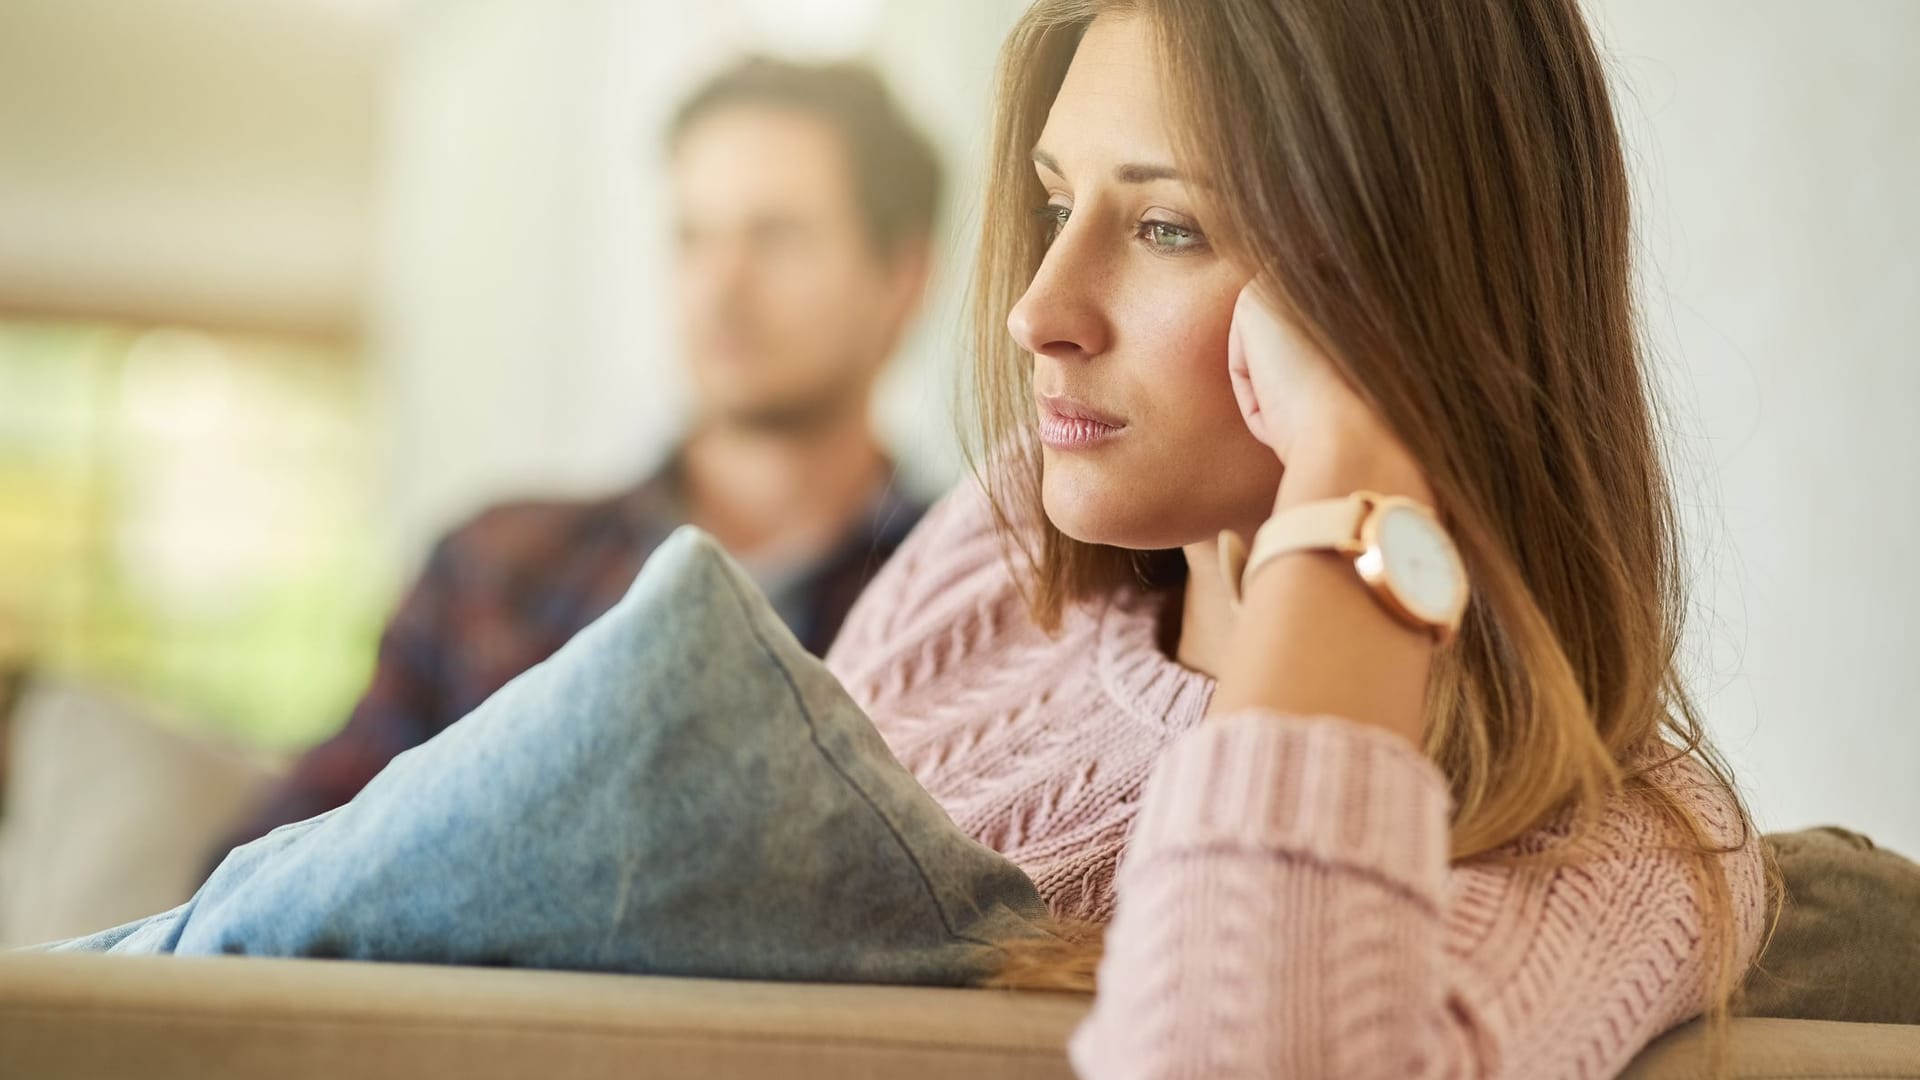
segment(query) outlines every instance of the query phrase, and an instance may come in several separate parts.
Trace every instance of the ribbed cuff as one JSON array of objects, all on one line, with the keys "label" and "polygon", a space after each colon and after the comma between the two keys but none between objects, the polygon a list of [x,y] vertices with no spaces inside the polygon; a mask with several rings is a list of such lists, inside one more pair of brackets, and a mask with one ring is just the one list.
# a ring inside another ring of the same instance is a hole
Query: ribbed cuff
[{"label": "ribbed cuff", "polygon": [[1451,797],[1442,772],[1401,736],[1331,716],[1297,716],[1256,708],[1207,718],[1173,740],[1143,784],[1142,802],[1119,873],[1124,877],[1163,856],[1212,848],[1251,850],[1308,859],[1379,877],[1438,907],[1449,861]]}]

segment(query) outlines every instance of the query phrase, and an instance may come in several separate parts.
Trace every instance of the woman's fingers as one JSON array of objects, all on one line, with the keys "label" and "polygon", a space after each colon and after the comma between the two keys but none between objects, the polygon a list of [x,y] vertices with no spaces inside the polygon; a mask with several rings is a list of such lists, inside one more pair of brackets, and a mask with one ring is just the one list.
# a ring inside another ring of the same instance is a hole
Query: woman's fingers
[{"label": "woman's fingers", "polygon": [[1237,304],[1234,320],[1230,328],[1228,339],[1228,367],[1232,388],[1244,421],[1256,439],[1271,446],[1259,400],[1247,362]]}]

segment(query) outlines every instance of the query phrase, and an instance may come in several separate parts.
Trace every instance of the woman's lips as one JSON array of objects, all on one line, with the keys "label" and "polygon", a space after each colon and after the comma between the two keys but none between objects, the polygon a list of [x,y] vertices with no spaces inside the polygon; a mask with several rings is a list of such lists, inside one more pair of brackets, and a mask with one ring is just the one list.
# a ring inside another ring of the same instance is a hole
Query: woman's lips
[{"label": "woman's lips", "polygon": [[1040,410],[1040,439],[1049,448],[1064,450],[1088,448],[1108,441],[1120,435],[1127,428],[1124,422],[1064,395],[1043,395],[1038,395]]}]

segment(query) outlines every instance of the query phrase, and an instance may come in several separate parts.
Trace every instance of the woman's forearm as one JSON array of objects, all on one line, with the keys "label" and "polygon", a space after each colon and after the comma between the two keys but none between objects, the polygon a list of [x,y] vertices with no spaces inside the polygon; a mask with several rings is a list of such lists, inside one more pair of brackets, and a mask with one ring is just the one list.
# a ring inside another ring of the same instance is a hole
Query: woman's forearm
[{"label": "woman's forearm", "polygon": [[[1297,714],[1331,714],[1396,732],[1421,744],[1425,692],[1433,649],[1431,636],[1396,619],[1368,590],[1346,555],[1322,551],[1289,553],[1268,561],[1246,580],[1242,606],[1209,709],[1211,716],[1253,706]],[[1432,506],[1433,496],[1413,459],[1389,439],[1356,434],[1329,441],[1326,452],[1287,467],[1276,501],[1276,512],[1305,501],[1341,497],[1359,488],[1412,497]]]}]

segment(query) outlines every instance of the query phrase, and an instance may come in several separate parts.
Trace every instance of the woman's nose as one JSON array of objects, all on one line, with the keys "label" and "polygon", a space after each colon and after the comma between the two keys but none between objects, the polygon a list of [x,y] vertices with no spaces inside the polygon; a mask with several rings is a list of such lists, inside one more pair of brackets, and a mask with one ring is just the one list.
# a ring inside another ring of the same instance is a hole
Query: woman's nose
[{"label": "woman's nose", "polygon": [[1086,257],[1093,253],[1070,247],[1071,240],[1064,234],[1049,250],[1025,293],[1009,313],[1006,324],[1015,341],[1027,352],[1062,358],[1099,355],[1108,349],[1110,333],[1097,294],[1104,276]]}]

